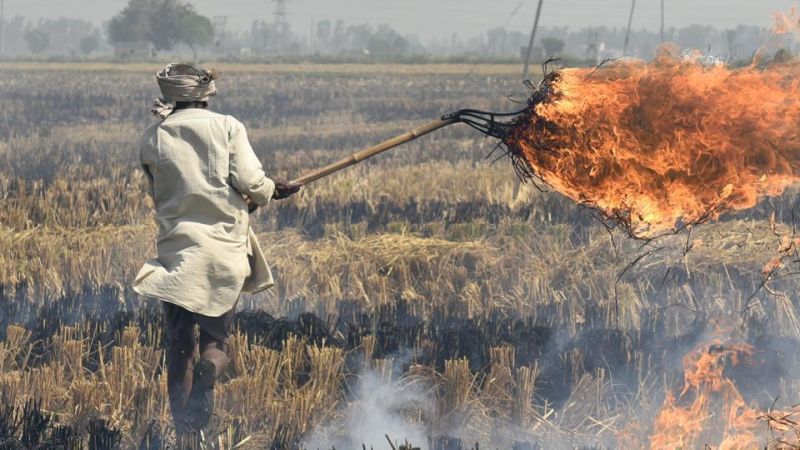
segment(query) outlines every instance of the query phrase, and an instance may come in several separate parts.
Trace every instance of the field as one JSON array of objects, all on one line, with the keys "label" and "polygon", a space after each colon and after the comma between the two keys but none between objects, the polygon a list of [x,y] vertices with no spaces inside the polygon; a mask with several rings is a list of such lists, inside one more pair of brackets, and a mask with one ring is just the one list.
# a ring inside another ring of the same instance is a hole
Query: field
[{"label": "field", "polygon": [[[747,359],[731,350],[724,374],[754,411],[761,411],[752,427],[761,446],[779,447],[771,411],[790,410],[800,402],[797,262],[791,258],[765,282],[764,267],[778,254],[782,236],[792,235],[797,189],[761,202],[757,208],[654,241],[636,241],[544,186],[520,183],[507,159],[486,158],[496,145],[464,126],[453,126],[314,184],[289,200],[272,204],[251,217],[277,279],[277,289],[241,300],[229,374],[216,391],[218,410],[206,444],[226,448],[387,448],[387,437],[406,448],[603,448],[652,446],[667,428],[658,412],[687,403],[684,355],[748,346]],[[167,401],[160,305],[134,295],[129,283],[143,261],[154,254],[155,223],[138,163],[137,135],[150,123],[149,104],[157,92],[153,65],[1,64],[0,75],[0,399],[0,446],[20,441],[29,449],[46,442],[58,448],[175,448]],[[459,108],[514,110],[528,93],[514,67],[453,65],[339,66],[221,66],[220,94],[211,108],[240,118],[269,175],[291,178]],[[724,401],[707,406],[700,429],[679,427],[685,448],[721,445],[731,430],[708,425],[728,413]]]}]

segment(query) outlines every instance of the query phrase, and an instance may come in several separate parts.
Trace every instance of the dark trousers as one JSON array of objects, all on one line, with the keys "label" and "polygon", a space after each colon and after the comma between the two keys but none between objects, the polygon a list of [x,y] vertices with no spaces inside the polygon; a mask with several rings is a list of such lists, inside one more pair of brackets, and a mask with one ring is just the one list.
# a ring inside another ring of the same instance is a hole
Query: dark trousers
[{"label": "dark trousers", "polygon": [[215,378],[219,378],[227,370],[228,360],[228,342],[235,314],[235,307],[221,317],[210,317],[195,313],[173,304],[164,301],[165,320],[169,345],[167,352],[167,376],[170,405],[176,430],[184,431],[186,419],[193,411],[187,411],[187,403],[192,393],[192,383],[195,358],[198,342],[195,326],[199,327],[199,357],[212,362],[216,370]]}]

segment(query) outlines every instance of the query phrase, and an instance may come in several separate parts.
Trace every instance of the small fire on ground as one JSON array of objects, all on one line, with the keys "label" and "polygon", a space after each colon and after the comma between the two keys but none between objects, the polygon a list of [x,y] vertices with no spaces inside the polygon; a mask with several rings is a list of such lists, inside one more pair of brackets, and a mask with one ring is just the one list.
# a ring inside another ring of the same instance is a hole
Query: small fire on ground
[{"label": "small fire on ground", "polygon": [[713,337],[686,354],[683,359],[684,377],[682,387],[668,391],[662,405],[649,426],[635,421],[618,434],[619,448],[649,448],[653,450],[667,450],[697,448],[728,450],[769,448],[774,449],[800,449],[800,410],[780,411],[768,408],[763,409],[747,401],[729,372],[738,368],[757,370],[760,363],[758,352],[752,345],[734,338]]}]

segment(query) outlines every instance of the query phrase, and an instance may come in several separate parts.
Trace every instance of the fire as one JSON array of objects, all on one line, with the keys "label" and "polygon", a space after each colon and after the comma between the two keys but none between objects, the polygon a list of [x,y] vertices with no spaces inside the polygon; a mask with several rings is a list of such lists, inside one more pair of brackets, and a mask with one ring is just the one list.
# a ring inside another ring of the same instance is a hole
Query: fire
[{"label": "fire", "polygon": [[669,450],[695,448],[730,450],[765,448],[776,449],[800,448],[800,437],[797,420],[800,410],[786,412],[763,410],[747,401],[725,369],[741,366],[757,367],[759,363],[757,350],[745,342],[732,338],[723,338],[721,333],[701,344],[683,357],[684,378],[682,388],[667,392],[664,402],[649,426],[634,420],[617,434],[618,448],[648,448],[652,450]]},{"label": "fire", "polygon": [[774,15],[773,25],[770,31],[772,36],[779,36],[787,34],[796,33],[800,30],[800,11],[798,11],[797,7],[792,7],[788,13],[777,12]]},{"label": "fire", "polygon": [[[736,70],[700,54],[682,55],[674,46],[664,45],[652,63],[629,61],[611,63],[598,69],[564,69],[548,75],[504,143],[512,156],[534,175],[574,201],[599,209],[605,216],[625,226],[631,234],[647,237],[718,217],[723,212],[753,207],[761,196],[776,196],[800,179],[800,63],[793,60],[753,65]],[[789,27],[789,20],[780,27]]]},{"label": "fire", "polygon": [[736,387],[733,380],[727,377],[724,372],[727,365],[752,364],[749,359],[754,353],[754,348],[745,343],[727,342],[717,342],[704,345],[684,357],[684,387],[677,396],[669,392],[655,420],[652,433],[649,438],[651,449],[695,448],[711,443],[704,439],[716,438],[715,449],[740,449],[760,447],[757,432],[763,429],[763,422],[759,420],[762,415],[759,411],[747,405],[742,395]]}]

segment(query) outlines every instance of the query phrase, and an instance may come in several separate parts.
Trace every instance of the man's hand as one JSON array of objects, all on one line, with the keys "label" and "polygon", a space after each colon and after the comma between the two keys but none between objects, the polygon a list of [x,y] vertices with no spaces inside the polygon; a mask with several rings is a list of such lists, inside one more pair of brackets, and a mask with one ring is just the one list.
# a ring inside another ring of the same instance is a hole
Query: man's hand
[{"label": "man's hand", "polygon": [[248,209],[248,213],[251,214],[255,212],[258,208],[258,206],[253,199],[248,196],[244,196]]},{"label": "man's hand", "polygon": [[272,198],[276,200],[280,200],[285,199],[296,193],[301,189],[301,185],[294,183],[289,182],[281,179],[274,179],[275,185],[275,190],[273,194]]}]

